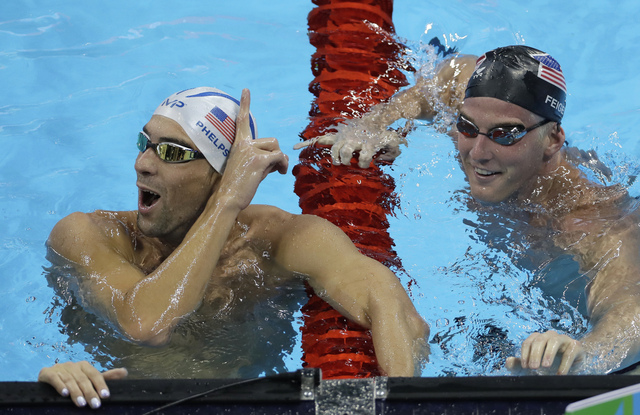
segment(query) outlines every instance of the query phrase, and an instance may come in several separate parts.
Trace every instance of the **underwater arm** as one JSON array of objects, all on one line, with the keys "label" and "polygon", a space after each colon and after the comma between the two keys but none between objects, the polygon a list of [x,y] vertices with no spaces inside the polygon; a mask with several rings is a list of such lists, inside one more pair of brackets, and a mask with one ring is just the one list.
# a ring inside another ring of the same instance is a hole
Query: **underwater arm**
[{"label": "underwater arm", "polygon": [[588,234],[595,239],[589,250],[582,253],[581,265],[597,269],[597,273],[587,287],[587,295],[590,329],[580,340],[585,352],[583,371],[587,373],[607,373],[627,367],[640,360],[640,232],[638,226],[640,216],[637,211],[623,218],[614,221],[612,226],[604,228],[594,225]]},{"label": "underwater arm", "polygon": [[349,319],[371,330],[377,358],[383,372],[390,376],[413,376],[417,362],[427,353],[427,340],[429,327],[416,310],[397,277],[386,267],[378,262],[359,253],[355,246],[341,230],[324,219],[308,215],[293,215],[284,223],[276,240],[275,260],[289,270],[306,275],[309,283],[318,295]]},{"label": "underwater arm", "polygon": [[579,373],[596,374],[605,374],[628,367],[640,360],[640,270],[638,234],[636,221],[638,216],[633,215],[609,228],[590,227],[586,237],[573,247],[580,256],[581,265],[585,268],[598,271],[587,287],[589,322],[590,328],[582,338],[576,339],[552,331],[532,334],[522,345],[522,355],[521,359],[509,358],[507,368],[540,369],[557,368],[557,374]]},{"label": "underwater arm", "polygon": [[586,352],[584,373],[604,374],[625,368],[632,365],[640,360],[640,306],[639,302],[640,294],[636,294],[634,299],[627,298],[622,300],[617,304],[609,308],[605,314],[592,323],[593,328],[580,340]]},{"label": "underwater arm", "polygon": [[[358,165],[362,168],[367,168],[373,158],[379,151],[385,150],[378,158],[386,160],[394,160],[400,153],[400,144],[406,144],[405,137],[411,127],[411,121],[417,119],[432,119],[436,114],[439,104],[456,112],[461,104],[467,82],[474,68],[477,57],[469,55],[447,58],[437,66],[435,76],[431,78],[418,77],[415,85],[397,93],[386,102],[373,106],[370,111],[359,118],[347,120],[336,127],[337,132],[324,135],[295,145],[293,149],[299,149],[316,143],[332,146],[331,152],[334,164],[349,165],[354,151],[360,151]],[[389,125],[402,118],[409,120],[400,131],[386,129]]]},{"label": "underwater arm", "polygon": [[637,298],[633,299],[622,300],[608,309],[606,313],[595,321],[591,321],[591,330],[579,340],[551,330],[543,333],[534,333],[528,337],[522,345],[520,358],[510,357],[507,361],[507,368],[515,372],[530,370],[554,371],[557,375],[564,375],[572,373],[591,374],[607,374],[627,367],[637,362],[640,357],[640,308]]}]

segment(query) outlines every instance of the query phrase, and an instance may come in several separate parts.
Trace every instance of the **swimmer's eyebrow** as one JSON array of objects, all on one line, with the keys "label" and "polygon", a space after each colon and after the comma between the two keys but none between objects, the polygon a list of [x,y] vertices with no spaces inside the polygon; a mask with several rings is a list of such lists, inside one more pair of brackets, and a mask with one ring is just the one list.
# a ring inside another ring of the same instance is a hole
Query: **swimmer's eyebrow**
[{"label": "swimmer's eyebrow", "polygon": [[[496,128],[501,128],[499,127],[506,128],[517,127],[526,128],[524,124],[522,122],[514,121],[515,122],[496,123],[491,125],[488,129],[489,130]],[[459,112],[460,116],[461,115],[466,119],[471,122],[475,124],[476,124],[476,121],[461,110]]]},{"label": "swimmer's eyebrow", "polygon": [[[192,148],[192,145],[179,138],[167,137],[160,137],[158,143],[164,142],[168,142],[180,145],[188,148]],[[143,130],[149,137],[151,135],[150,134],[146,126],[145,127],[144,125]]]}]

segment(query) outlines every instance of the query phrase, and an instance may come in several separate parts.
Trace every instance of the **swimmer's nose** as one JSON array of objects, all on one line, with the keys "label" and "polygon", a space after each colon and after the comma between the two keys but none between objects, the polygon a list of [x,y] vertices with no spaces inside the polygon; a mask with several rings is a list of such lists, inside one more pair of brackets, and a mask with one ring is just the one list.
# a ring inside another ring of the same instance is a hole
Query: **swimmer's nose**
[{"label": "swimmer's nose", "polygon": [[476,138],[464,138],[467,140],[471,140],[471,149],[469,153],[470,157],[475,160],[480,161],[488,160],[492,158],[492,147],[496,145],[496,143],[492,142],[489,138],[484,135],[479,134]]},{"label": "swimmer's nose", "polygon": [[155,153],[152,148],[148,148],[143,152],[139,152],[135,162],[134,167],[137,173],[141,175],[154,175],[157,171],[157,165],[161,161]]}]

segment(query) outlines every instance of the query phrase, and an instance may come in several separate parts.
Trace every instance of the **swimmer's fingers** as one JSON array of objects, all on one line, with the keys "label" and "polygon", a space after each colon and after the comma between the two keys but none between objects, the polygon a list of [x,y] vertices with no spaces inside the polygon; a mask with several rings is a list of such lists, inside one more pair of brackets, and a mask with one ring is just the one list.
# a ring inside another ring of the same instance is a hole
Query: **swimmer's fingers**
[{"label": "swimmer's fingers", "polygon": [[53,387],[61,396],[65,397],[69,397],[69,391],[63,378],[67,379],[65,375],[61,375],[58,371],[60,370],[60,364],[56,365],[51,367],[46,367],[41,370],[38,376],[38,381],[43,383],[47,383]]},{"label": "swimmer's fingers", "polygon": [[381,150],[380,154],[378,155],[378,159],[381,160],[393,161],[394,160],[401,154],[401,151],[399,147],[389,147]]},{"label": "swimmer's fingers", "polygon": [[240,107],[236,121],[236,128],[234,144],[237,144],[241,141],[253,140],[252,139],[250,124],[250,91],[246,88],[242,91],[240,103]]},{"label": "swimmer's fingers", "polygon": [[252,170],[263,170],[269,173],[276,170],[285,175],[288,167],[288,157],[281,150],[277,139],[271,137],[245,141],[238,140],[232,148],[225,169],[225,175],[233,175],[239,168],[242,172],[239,174],[245,174],[250,166]]},{"label": "swimmer's fingers", "polygon": [[559,347],[558,338],[559,334],[554,331],[548,331],[544,333],[534,333],[527,338],[523,344],[522,354],[523,366],[530,369],[538,369],[542,367],[550,367],[553,363]]},{"label": "swimmer's fingers", "polygon": [[100,407],[100,401],[94,389],[93,393],[83,390],[85,380],[88,380],[82,369],[82,365],[88,362],[65,362],[67,363],[57,364],[52,367],[43,369],[40,373],[38,379],[39,381],[51,384],[62,396],[71,398],[74,403],[77,407],[85,407],[88,402],[95,408]]},{"label": "swimmer's fingers", "polygon": [[338,138],[337,134],[333,133],[323,135],[295,144],[293,147],[294,150],[298,150],[303,148],[317,144],[324,145],[331,145],[335,144]]},{"label": "swimmer's fingers", "polygon": [[282,152],[279,146],[279,143],[276,138],[262,138],[251,141],[251,144],[254,148],[261,151],[268,160],[268,164],[265,170],[265,176],[270,173],[276,171],[282,174],[286,174],[288,167],[288,156]]},{"label": "swimmer's fingers", "polygon": [[[334,157],[334,164],[341,164],[346,166],[350,165],[353,155],[354,151],[361,149],[361,143],[349,141],[344,141],[337,151],[338,158]],[[335,153],[333,149],[339,144],[335,144],[332,149],[332,155]]]},{"label": "swimmer's fingers", "polygon": [[[284,175],[288,167],[288,157],[282,152],[276,139],[272,138],[253,139],[250,124],[250,91],[245,88],[242,92],[240,103],[240,107],[236,121],[236,131],[234,144],[232,147],[229,159],[229,164],[234,164],[231,160],[239,157],[230,157],[238,153],[244,153],[248,148],[253,148],[253,152],[261,152],[263,157],[269,158],[265,175],[273,171],[278,171]],[[246,168],[243,161],[239,167]],[[240,159],[244,158],[241,155]]]},{"label": "swimmer's fingers", "polygon": [[[360,155],[360,161],[359,165],[364,168],[368,166],[367,159],[373,159],[374,155],[379,160],[393,161],[401,154],[400,145],[401,144],[407,145],[407,141],[405,138],[406,133],[404,129],[400,131],[394,130],[390,130],[380,134],[380,139],[371,144],[367,143],[364,145]],[[411,128],[413,125],[408,122],[405,128]]]},{"label": "swimmer's fingers", "polygon": [[559,375],[564,375],[568,374],[574,363],[581,360],[584,354],[581,343],[564,334],[560,334],[552,330],[544,333],[537,338],[535,344],[544,349],[544,353],[541,359],[540,367],[550,368],[560,360],[560,362],[556,373]]},{"label": "swimmer's fingers", "polygon": [[310,139],[302,142],[300,142],[294,145],[293,148],[295,150],[299,150],[313,145],[319,140],[314,139]]},{"label": "swimmer's fingers", "polygon": [[516,357],[508,357],[505,365],[508,370],[514,375],[519,374],[524,371],[521,359]]},{"label": "swimmer's fingers", "polygon": [[128,372],[127,369],[123,368],[117,368],[115,369],[111,369],[102,373],[102,377],[106,380],[110,381],[113,380],[117,380],[122,379],[128,376]]},{"label": "swimmer's fingers", "polygon": [[266,176],[275,171],[285,174],[288,167],[288,157],[281,151],[278,142],[275,138],[262,138],[254,140],[238,140],[231,149],[221,181],[217,191],[212,197],[212,207],[222,200],[235,206],[241,210],[245,209],[251,202],[260,184]]},{"label": "swimmer's fingers", "polygon": [[539,333],[533,333],[524,341],[521,347],[521,364],[524,369],[531,368],[535,369],[539,366],[536,363],[534,353],[535,353],[534,348],[536,339],[542,334]]},{"label": "swimmer's fingers", "polygon": [[341,150],[345,143],[344,141],[340,141],[336,143],[331,147],[331,151],[332,161],[334,165],[338,165],[342,164],[341,161]]},{"label": "swimmer's fingers", "polygon": [[557,374],[562,375],[566,375],[575,365],[579,363],[584,359],[585,353],[582,343],[565,335],[566,339],[560,347],[560,351],[563,356],[560,365],[558,369]]},{"label": "swimmer's fingers", "polygon": [[[122,368],[114,369],[101,373],[87,361],[78,363],[83,373],[76,376],[76,380],[85,399],[90,405],[94,409],[101,406],[101,399],[105,399],[110,397],[110,392],[106,384],[105,380],[115,380],[124,378],[128,374],[127,370]],[[73,391],[71,394],[73,399]]]},{"label": "swimmer's fingers", "polygon": [[[576,362],[581,361],[584,356],[584,352],[581,343],[566,335],[551,330],[544,333],[534,333],[527,338],[523,344],[521,350],[521,364],[523,368],[533,369],[546,368],[551,368],[559,357],[560,363],[556,374],[566,375]],[[560,359],[559,353],[562,355]]]},{"label": "swimmer's fingers", "polygon": [[44,368],[40,373],[38,377],[39,381],[50,384],[63,396],[69,396],[77,407],[84,407],[88,404],[95,409],[101,406],[101,398],[108,398],[110,393],[105,381],[105,378],[110,380],[115,379],[121,379],[127,375],[126,369],[116,369],[108,371],[104,375],[87,362],[83,361],[78,363],[70,362],[59,364],[49,368]]},{"label": "swimmer's fingers", "polygon": [[338,133],[331,133],[298,143],[292,147],[296,150],[317,144],[324,145],[331,145],[331,152],[332,160],[334,165],[350,165],[355,152],[359,152],[358,159],[358,165],[362,168],[368,168],[376,155],[379,159],[391,161],[395,159],[400,153],[399,144],[407,144],[401,133],[394,131],[384,132],[379,135],[380,139],[363,142],[361,139],[357,138],[353,128],[347,125],[340,128]]},{"label": "swimmer's fingers", "polygon": [[[358,157],[358,166],[363,169],[369,167],[375,155],[381,150],[377,144],[379,143],[372,143],[368,142],[363,144]],[[385,157],[386,153],[381,153],[378,158],[385,159]],[[395,157],[391,158],[386,158],[388,160],[393,160]]]},{"label": "swimmer's fingers", "polygon": [[[80,407],[85,406],[87,402],[92,408],[96,409],[101,406],[100,395],[106,398],[109,394],[105,381],[100,372],[87,362],[85,361],[77,363],[78,371],[69,372],[74,378],[77,389],[73,382],[69,383],[69,388],[71,397],[75,404]],[[97,391],[99,391],[100,396]]]}]

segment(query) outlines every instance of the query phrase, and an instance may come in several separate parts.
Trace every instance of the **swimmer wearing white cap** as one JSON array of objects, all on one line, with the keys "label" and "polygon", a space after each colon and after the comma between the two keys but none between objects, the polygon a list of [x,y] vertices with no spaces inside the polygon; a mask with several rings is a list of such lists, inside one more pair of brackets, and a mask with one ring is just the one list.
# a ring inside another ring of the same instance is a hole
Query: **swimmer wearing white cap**
[{"label": "swimmer wearing white cap", "polygon": [[560,124],[565,114],[567,86],[559,63],[547,53],[527,46],[516,45],[495,49],[480,56],[453,56],[445,59],[437,66],[435,76],[419,78],[416,85],[397,94],[386,103],[373,107],[369,113],[338,128],[337,132],[297,146],[311,145],[315,142],[332,145],[334,163],[350,164],[353,152],[359,150],[359,165],[367,168],[376,152],[387,149],[383,157],[389,158],[399,154],[399,144],[406,141],[386,128],[398,119],[458,120],[450,132],[456,141],[461,166],[468,180],[471,196],[485,205],[483,212],[492,204],[502,205],[496,216],[513,210],[515,222],[524,214],[531,216],[530,226],[549,226],[548,238],[538,244],[549,243],[545,250],[557,253],[557,247],[574,256],[583,270],[591,270],[589,288],[571,281],[552,281],[565,290],[586,290],[590,329],[577,339],[552,331],[533,334],[522,343],[520,358],[510,357],[505,365],[515,372],[535,370],[545,373],[610,373],[636,364],[640,358],[640,211],[629,208],[635,204],[622,186],[606,186],[589,181],[576,166],[581,163],[606,177],[610,172],[591,151],[586,152],[565,146],[565,133]]},{"label": "swimmer wearing white cap", "polygon": [[[252,301],[264,301],[268,287],[308,283],[325,299],[351,320],[371,330],[379,365],[383,372],[392,376],[412,376],[419,360],[423,358],[429,327],[418,314],[397,277],[385,266],[361,254],[341,229],[316,216],[291,214],[272,206],[249,205],[260,183],[272,171],[286,173],[288,161],[275,138],[256,138],[256,126],[249,112],[249,91],[244,89],[240,103],[223,107],[220,100],[233,101],[228,95],[211,88],[200,88],[177,93],[163,101],[138,137],[139,154],[135,163],[139,196],[138,211],[75,213],[64,218],[54,227],[47,242],[52,263],[72,264],[79,302],[109,321],[133,342],[154,346],[166,345],[171,337],[183,335],[174,330],[193,311],[211,313],[211,318],[222,318],[224,305],[219,299],[226,296],[246,298],[241,304],[252,310]],[[43,369],[38,379],[53,385],[61,394],[70,396],[77,405],[99,406],[101,397],[109,395],[103,377],[88,364],[64,364]],[[105,377],[123,377],[123,371],[106,372]],[[91,382],[94,388],[78,388],[81,381]],[[261,281],[259,288],[254,282],[259,276]],[[224,129],[236,123],[231,132]]]},{"label": "swimmer wearing white cap", "polygon": [[[177,122],[194,142],[207,160],[217,172],[223,173],[227,158],[234,140],[235,132],[235,123],[238,113],[240,102],[236,99],[220,90],[208,87],[199,87],[178,92],[165,99],[155,110],[154,115],[160,115]],[[253,140],[258,137],[254,117],[249,113],[249,128]]]}]

